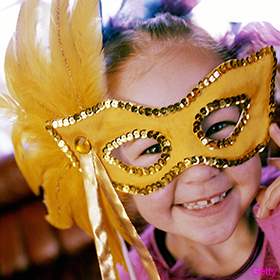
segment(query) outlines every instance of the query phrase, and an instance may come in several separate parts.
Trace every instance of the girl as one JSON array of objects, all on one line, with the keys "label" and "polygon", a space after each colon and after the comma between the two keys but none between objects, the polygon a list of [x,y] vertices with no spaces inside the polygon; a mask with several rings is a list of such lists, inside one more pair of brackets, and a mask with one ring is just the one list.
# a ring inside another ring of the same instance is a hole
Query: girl
[{"label": "girl", "polygon": [[[103,76],[100,28],[96,1],[53,1],[48,13],[43,13],[38,1],[28,0],[22,6],[15,36],[8,47],[6,57],[6,78],[10,94],[0,98],[0,106],[13,111],[17,115],[12,133],[16,160],[34,192],[39,193],[39,186],[43,186],[45,203],[48,208],[48,221],[60,228],[70,227],[74,221],[94,238],[103,279],[119,279],[115,264],[120,263],[121,280],[127,277],[121,266],[135,279],[159,279],[158,272],[162,279],[191,279],[198,276],[234,279],[260,279],[264,273],[277,272],[279,264],[279,229],[277,225],[279,193],[278,181],[274,182],[265,192],[257,219],[252,218],[248,209],[259,191],[261,172],[259,153],[269,141],[268,128],[275,109],[273,94],[276,66],[275,54],[272,47],[266,47],[244,59],[235,59],[222,63],[245,45],[244,41],[230,52],[215,43],[207,34],[187,20],[165,14],[143,22],[139,20],[136,25],[119,26],[105,44],[104,54],[107,65],[107,84],[110,99],[103,99],[106,92]],[[115,192],[131,194],[139,212],[151,225],[142,235],[150,254],[138,237]],[[272,137],[279,145],[279,129],[273,124],[269,130]],[[126,252],[123,239],[135,247],[129,257]],[[37,23],[44,15],[49,16],[48,20]],[[49,32],[41,32],[45,27]]]},{"label": "girl", "polygon": [[[279,200],[279,180],[274,181],[265,191],[260,189],[261,169],[260,156],[257,154],[249,160],[235,167],[220,169],[202,164],[190,167],[170,182],[165,188],[145,196],[135,194],[132,198],[141,216],[150,224],[141,236],[154,259],[162,279],[258,279],[272,277],[280,279],[279,269],[280,259],[278,254],[280,233],[278,204]],[[111,27],[122,31],[105,43],[105,56],[107,60],[107,72],[109,91],[113,98],[157,108],[174,104],[183,98],[205,75],[235,52],[252,51],[252,47],[260,47],[260,39],[253,45],[248,43],[249,26],[232,45],[230,51],[223,49],[203,31],[184,19],[166,14],[157,14],[154,18],[123,28],[116,22],[111,22]],[[141,139],[121,146],[113,153],[118,159],[130,165],[146,167],[160,158],[162,151],[160,144],[151,139],[145,140]],[[215,139],[224,139],[232,133],[240,117],[240,112],[235,106],[213,112],[204,120],[203,128],[209,137]],[[138,279],[148,279],[136,253],[133,249],[130,254]],[[279,144],[279,127],[274,123],[270,128],[270,134],[273,140]],[[251,205],[257,195],[261,206],[254,206],[254,215],[250,213]],[[121,268],[122,274],[121,279],[129,279]],[[266,172],[271,172],[272,168],[268,168]]]}]

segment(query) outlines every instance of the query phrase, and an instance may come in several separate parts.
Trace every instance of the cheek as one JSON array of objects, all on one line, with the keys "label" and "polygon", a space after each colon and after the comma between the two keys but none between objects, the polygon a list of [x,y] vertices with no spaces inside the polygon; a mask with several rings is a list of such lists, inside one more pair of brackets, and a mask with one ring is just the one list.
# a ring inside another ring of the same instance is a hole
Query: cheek
[{"label": "cheek", "polygon": [[133,197],[136,205],[137,209],[143,218],[148,222],[155,225],[158,225],[160,221],[164,222],[171,217],[171,209],[174,199],[174,183],[172,182],[161,190],[155,191],[154,193],[144,196],[140,195],[136,195]]},{"label": "cheek", "polygon": [[260,183],[261,175],[261,161],[259,155],[257,155],[252,158],[244,163],[236,167],[229,168],[227,169],[228,173],[233,179],[241,184],[258,184]]},{"label": "cheek", "polygon": [[252,201],[256,195],[257,192],[260,186],[261,174],[261,162],[258,154],[251,159],[244,163],[236,167],[229,168],[225,171],[232,180],[236,190],[241,196],[242,201],[247,202]]}]

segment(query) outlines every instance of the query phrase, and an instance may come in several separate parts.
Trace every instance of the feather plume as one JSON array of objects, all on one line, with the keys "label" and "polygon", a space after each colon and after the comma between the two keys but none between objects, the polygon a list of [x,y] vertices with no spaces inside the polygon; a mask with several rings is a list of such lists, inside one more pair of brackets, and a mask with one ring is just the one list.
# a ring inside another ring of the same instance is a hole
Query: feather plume
[{"label": "feather plume", "polygon": [[18,104],[16,104],[15,100],[8,95],[4,93],[0,93],[0,122],[7,123],[7,119],[8,120],[12,122],[16,116],[16,113],[18,109]]},{"label": "feather plume", "polygon": [[44,31],[48,38],[47,48],[43,48],[38,39],[38,26],[40,9],[44,3],[38,0],[27,0],[22,3],[15,34],[11,40],[7,49],[5,63],[6,81],[9,94],[0,94],[0,109],[15,113],[16,120],[13,126],[12,138],[15,149],[15,158],[24,176],[34,192],[38,194],[40,185],[44,190],[44,201],[48,209],[47,220],[58,227],[65,228],[71,226],[73,221],[90,234],[92,234],[88,219],[82,176],[80,172],[70,165],[68,160],[44,128],[46,121],[73,114],[86,107],[91,106],[102,100],[106,89],[102,77],[103,73],[102,40],[97,0],[89,1],[82,0],[76,1],[71,11],[69,0],[58,0],[52,1],[48,26],[44,27]]},{"label": "feather plume", "polygon": [[90,104],[94,101],[103,99],[101,94],[104,90],[103,69],[98,72],[94,70],[98,65],[102,65],[103,57],[102,49],[101,24],[101,19],[98,11],[98,1],[77,0],[76,5],[71,18],[71,27],[76,50],[78,54],[80,62],[80,69],[79,82],[82,99],[82,103],[86,105]]}]

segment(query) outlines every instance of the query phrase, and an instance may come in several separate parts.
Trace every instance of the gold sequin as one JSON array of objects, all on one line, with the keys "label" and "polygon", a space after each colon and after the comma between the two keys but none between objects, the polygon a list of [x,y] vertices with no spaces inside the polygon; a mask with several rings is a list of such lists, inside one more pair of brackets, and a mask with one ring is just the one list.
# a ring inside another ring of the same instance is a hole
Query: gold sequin
[{"label": "gold sequin", "polygon": [[58,126],[58,122],[57,121],[53,121],[52,123],[52,127],[55,128],[59,127]]},{"label": "gold sequin", "polygon": [[209,80],[212,84],[214,82],[216,78],[214,77],[216,76],[212,75],[209,77]]}]

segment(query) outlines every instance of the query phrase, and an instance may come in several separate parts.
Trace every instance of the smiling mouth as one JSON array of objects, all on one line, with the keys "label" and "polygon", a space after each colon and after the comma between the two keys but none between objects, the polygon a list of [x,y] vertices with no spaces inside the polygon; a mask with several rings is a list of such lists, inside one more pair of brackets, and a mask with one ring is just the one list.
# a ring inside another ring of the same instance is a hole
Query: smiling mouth
[{"label": "smiling mouth", "polygon": [[234,188],[230,188],[230,189],[218,195],[212,197],[206,200],[200,200],[195,202],[185,203],[181,204],[181,206],[190,210],[193,210],[207,208],[216,204],[224,200],[231,191]]}]

